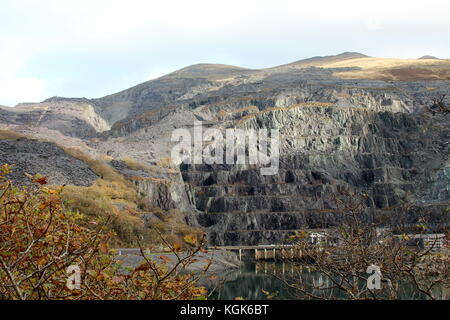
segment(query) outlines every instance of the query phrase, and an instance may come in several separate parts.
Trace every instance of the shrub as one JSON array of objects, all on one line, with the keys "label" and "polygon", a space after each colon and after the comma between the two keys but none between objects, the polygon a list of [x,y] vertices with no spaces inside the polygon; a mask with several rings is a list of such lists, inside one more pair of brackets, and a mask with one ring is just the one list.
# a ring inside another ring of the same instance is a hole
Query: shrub
[{"label": "shrub", "polygon": [[[148,231],[144,226],[143,223],[130,208],[137,210],[136,204],[133,202],[136,198],[136,194],[135,190],[126,188],[120,183],[98,180],[90,187],[66,186],[61,195],[67,207],[74,211],[80,212],[92,218],[100,217],[104,219],[110,219],[110,227],[115,231],[118,236],[112,244],[119,246],[136,246],[136,238],[139,234],[145,244],[150,243]],[[128,208],[128,212],[119,208],[118,204],[124,204]]]},{"label": "shrub", "polygon": [[[52,189],[44,187],[45,178],[35,179],[36,185],[32,187],[18,188],[5,178],[11,169],[7,164],[0,167],[0,208],[2,213],[0,217],[0,300],[51,299],[186,299],[205,298],[206,289],[196,286],[198,275],[180,272],[181,268],[193,262],[193,258],[201,249],[201,244],[191,251],[183,258],[178,258],[174,263],[162,262],[144,255],[144,250],[140,247],[145,258],[143,263],[125,270],[108,246],[108,239],[115,235],[107,231],[107,223],[103,219],[87,220],[83,215],[66,209],[60,198],[64,188]],[[77,288],[68,288],[68,275],[66,271],[69,266],[76,266],[80,271],[81,282]]]},{"label": "shrub", "polygon": [[150,166],[143,163],[139,162],[134,159],[130,157],[123,157],[121,160],[129,169],[139,171],[144,171],[149,173],[153,173],[155,169]]},{"label": "shrub", "polygon": [[102,160],[94,158],[85,153],[81,150],[77,148],[73,148],[61,147],[64,151],[73,157],[78,159],[88,164],[91,169],[101,178],[108,181],[113,181],[124,184],[128,184],[127,183],[123,176]]}]

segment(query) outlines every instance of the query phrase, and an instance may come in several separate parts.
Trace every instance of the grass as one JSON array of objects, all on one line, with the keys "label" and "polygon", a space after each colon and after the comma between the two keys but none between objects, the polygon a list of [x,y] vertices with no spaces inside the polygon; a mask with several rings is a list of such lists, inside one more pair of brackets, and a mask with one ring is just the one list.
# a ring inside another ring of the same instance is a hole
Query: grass
[{"label": "grass", "polygon": [[258,112],[259,112],[259,108],[256,106],[252,105],[250,106],[244,107],[237,109],[229,111],[220,110],[217,114],[219,118],[224,118],[231,115],[239,113],[254,111],[255,113]]},{"label": "grass", "polygon": [[129,169],[137,171],[142,171],[146,172],[150,174],[158,173],[158,168],[138,161],[130,157],[123,157],[121,160]]},{"label": "grass", "polygon": [[450,79],[450,61],[447,59],[401,59],[387,58],[365,57],[349,59],[337,59],[331,57],[328,59],[323,59],[299,63],[297,66],[302,68],[311,66],[323,68],[357,68],[357,70],[334,72],[334,75],[343,79],[362,79],[385,80],[397,80],[401,81],[416,80],[435,80],[437,79],[446,80]]},{"label": "grass", "polygon": [[326,68],[334,68],[355,67],[361,69],[356,71],[340,72],[333,73],[336,76],[347,79],[368,79],[391,80],[413,80],[417,79],[430,80],[437,79],[448,80],[450,76],[450,60],[420,59],[401,59],[379,58],[369,58],[352,59],[336,62],[326,63],[319,66]]},{"label": "grass", "polygon": [[[113,245],[123,246],[136,245],[136,236],[141,235],[148,243],[150,239],[145,236],[146,231],[143,224],[137,215],[132,213],[138,213],[135,203],[119,197],[121,193],[116,190],[111,193],[111,188],[102,184],[101,180],[95,182],[92,186],[88,187],[70,186],[66,186],[63,191],[62,197],[65,202],[67,207],[73,210],[80,212],[89,217],[100,217],[105,220],[109,218],[111,227],[118,237],[113,241]],[[131,194],[128,192],[124,192],[124,197],[127,197]],[[120,203],[124,206],[119,206]]]},{"label": "grass", "polygon": [[254,111],[259,112],[259,108],[256,106],[253,105],[245,107],[230,111],[231,114],[244,112],[247,111]]},{"label": "grass", "polygon": [[[195,243],[192,243],[200,240],[203,234],[202,230],[198,228],[194,228],[186,225],[184,220],[184,216],[179,209],[172,209],[167,212],[155,212],[155,215],[159,217],[162,220],[153,222],[151,224],[152,229],[156,230],[165,236],[167,240],[172,243],[177,243],[183,246],[193,245]],[[196,239],[196,241],[191,241],[192,238]],[[156,236],[159,233],[155,232]]]},{"label": "grass", "polygon": [[139,217],[139,210],[137,205],[138,199],[138,195],[137,191],[131,182],[127,181],[124,177],[103,161],[99,159],[95,159],[75,148],[63,148],[67,153],[76,158],[85,162],[100,178],[93,182],[92,186],[86,187],[69,185],[65,187],[63,192],[62,197],[68,207],[73,210],[80,212],[88,216],[99,217],[110,220],[111,227],[118,237],[113,241],[112,245],[119,246],[135,246],[137,237],[142,238],[144,243],[150,243],[152,240],[148,231]]},{"label": "grass", "polygon": [[[110,228],[118,235],[111,242],[112,247],[138,247],[137,238],[144,245],[150,246],[161,242],[161,240],[157,232],[146,227],[140,217],[142,213],[142,200],[145,196],[138,193],[137,189],[131,181],[127,180],[118,172],[107,164],[109,157],[94,158],[77,148],[60,147],[69,155],[86,163],[99,177],[89,187],[69,185],[65,186],[61,196],[67,208],[81,213],[88,217],[99,217],[110,222]],[[160,216],[164,218],[158,228],[169,242],[187,245],[183,238],[191,239],[192,234],[199,235],[201,231],[186,225],[183,214],[179,212],[165,212],[159,208],[151,208],[145,207],[144,209],[160,212]],[[0,129],[0,140],[10,140],[28,137],[13,131]],[[151,167],[129,158],[124,161],[128,167],[141,170],[152,171]],[[159,165],[169,167],[171,166],[171,159],[167,157],[160,160]],[[154,183],[169,183],[165,179],[146,178]]]},{"label": "grass", "polygon": [[[63,193],[63,198],[72,210],[76,210],[88,216],[99,217],[110,220],[111,227],[118,237],[112,245],[118,247],[138,247],[137,238],[145,245],[153,245],[160,242],[159,236],[155,229],[160,231],[169,242],[188,246],[183,240],[187,235],[190,240],[192,234],[199,235],[201,231],[186,225],[183,214],[177,211],[164,212],[161,208],[149,206],[144,199],[146,194],[140,194],[134,184],[129,181],[100,159],[95,159],[76,149],[69,149],[68,152],[73,156],[87,163],[101,178],[96,180],[90,187],[66,186]],[[141,211],[159,214],[163,218],[159,224],[150,229],[146,227],[140,217],[145,212]],[[153,168],[128,157],[121,160],[131,169],[152,172]],[[142,178],[153,183],[171,183],[167,180],[155,178]],[[171,166],[171,159],[167,157],[161,159],[159,165],[164,166]]]},{"label": "grass", "polygon": [[173,164],[172,158],[170,157],[161,157],[157,162],[157,166],[159,166],[165,168],[172,168]]},{"label": "grass", "polygon": [[364,69],[381,68],[388,68],[404,66],[431,66],[448,65],[449,61],[447,60],[423,59],[406,59],[386,58],[364,57],[366,58],[361,58],[344,60],[335,62],[327,63],[320,65],[321,67],[328,68],[356,67]]},{"label": "grass", "polygon": [[26,138],[26,136],[22,134],[13,131],[2,129],[0,129],[0,140],[14,140],[22,138]]},{"label": "grass", "polygon": [[127,182],[122,175],[119,174],[119,173],[106,163],[109,160],[106,155],[99,158],[94,158],[84,152],[80,149],[72,147],[66,147],[59,145],[53,141],[47,140],[37,139],[28,137],[20,133],[8,130],[0,129],[0,140],[13,140],[21,138],[25,138],[33,140],[44,142],[54,143],[65,152],[71,156],[84,162],[102,179],[109,181],[114,181],[123,184],[127,184]]},{"label": "grass", "polygon": [[[93,183],[93,185],[88,187],[70,186],[65,187],[62,195],[67,207],[72,210],[77,211],[89,217],[99,217],[103,220],[109,219],[111,228],[116,233],[117,237],[112,241],[111,245],[115,247],[138,247],[138,238],[140,243],[146,246],[151,246],[162,242],[156,229],[171,243],[177,243],[184,246],[183,239],[186,235],[193,234],[200,234],[200,230],[187,226],[184,220],[184,215],[180,212],[175,210],[165,211],[158,207],[150,207],[143,199],[145,195],[139,195],[136,190],[120,183],[99,179]],[[151,228],[146,227],[140,217],[145,212],[141,211],[152,213],[159,217],[162,221],[152,223]]]},{"label": "grass", "polygon": [[114,181],[123,184],[127,184],[127,182],[123,176],[121,175],[104,161],[98,158],[94,158],[77,148],[71,148],[60,146],[65,152],[73,157],[78,159],[86,163],[94,172],[96,174],[102,179],[109,181]]},{"label": "grass", "polygon": [[[136,203],[138,198],[137,193],[132,184],[124,179],[121,175],[108,165],[102,159],[95,159],[76,148],[67,148],[59,146],[68,154],[88,164],[91,169],[101,178],[94,181],[92,185],[87,187],[69,185],[64,187],[62,194],[62,198],[67,208],[80,212],[88,216],[94,217],[109,218],[112,228],[118,236],[114,241],[113,245],[133,245],[137,236],[143,236],[149,243],[149,232],[145,229],[143,224],[138,217],[138,211]],[[15,132],[7,130],[0,130],[0,139],[4,140],[13,139],[24,138],[25,136]]]},{"label": "grass", "polygon": [[[106,159],[94,158],[75,148],[63,148],[67,153],[76,158],[85,162],[100,178],[94,181],[92,185],[88,187],[74,186],[65,186],[62,196],[68,207],[71,209],[92,217],[100,217],[104,219],[109,219],[112,230],[117,234],[117,238],[110,244],[117,247],[138,247],[137,239],[140,239],[141,243],[145,245],[151,245],[156,243],[160,240],[157,234],[153,231],[145,227],[143,221],[139,218],[142,213],[142,201],[143,195],[139,195],[138,191],[132,182],[126,179],[114,169],[105,162]],[[140,170],[151,171],[151,167],[138,162],[131,158],[125,158],[124,161],[127,166],[136,170]],[[176,228],[190,228],[184,223]],[[174,241],[178,238],[171,235],[171,239]],[[162,210],[158,208],[152,208],[152,210]]]}]

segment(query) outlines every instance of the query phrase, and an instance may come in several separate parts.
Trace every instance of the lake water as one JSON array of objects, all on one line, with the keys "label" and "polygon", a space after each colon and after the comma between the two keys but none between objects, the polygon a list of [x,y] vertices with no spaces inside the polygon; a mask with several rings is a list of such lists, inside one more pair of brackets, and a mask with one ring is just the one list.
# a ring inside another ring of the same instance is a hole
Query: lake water
[{"label": "lake water", "polygon": [[[210,299],[233,300],[238,297],[250,300],[265,300],[267,297],[263,290],[270,293],[275,293],[272,299],[290,300],[295,299],[302,299],[298,292],[289,288],[281,279],[288,279],[294,275],[303,277],[309,283],[313,283],[317,285],[331,286],[330,280],[322,274],[312,271],[308,266],[302,267],[300,272],[292,263],[270,262],[259,262],[256,264],[252,262],[246,262],[240,269],[236,269],[228,272],[224,277],[226,281],[215,285],[215,290],[212,285],[209,290],[214,290],[211,295]],[[413,285],[405,283],[402,287],[401,299],[425,299],[425,297],[417,291]],[[327,295],[336,298],[347,298],[340,290],[327,290]],[[316,294],[322,295],[324,291],[315,291]],[[365,286],[365,283],[360,284]]]}]

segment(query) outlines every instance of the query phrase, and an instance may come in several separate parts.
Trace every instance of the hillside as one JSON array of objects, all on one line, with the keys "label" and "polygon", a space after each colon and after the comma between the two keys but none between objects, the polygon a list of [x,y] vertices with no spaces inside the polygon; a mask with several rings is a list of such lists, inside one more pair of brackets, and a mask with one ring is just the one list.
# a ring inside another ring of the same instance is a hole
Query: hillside
[{"label": "hillside", "polygon": [[440,59],[434,56],[429,55],[425,55],[419,58],[420,59],[435,59],[439,60]]},{"label": "hillside", "polygon": [[14,170],[10,177],[18,184],[29,184],[29,180],[25,175],[25,173],[32,175],[40,174],[48,178],[48,183],[61,185],[66,184],[84,186],[90,185],[95,180],[99,178],[89,167],[85,162],[75,158],[53,143],[43,142],[24,138],[18,139],[5,139],[4,135],[0,134],[0,163],[6,163],[14,165]]},{"label": "hillside", "polygon": [[433,58],[421,59],[401,59],[375,58],[367,57],[323,64],[322,68],[358,68],[358,71],[340,72],[333,73],[336,76],[345,79],[362,79],[385,80],[410,81],[421,80],[446,80],[450,79],[450,60],[437,60]]},{"label": "hillside", "polygon": [[221,80],[238,75],[252,72],[252,70],[240,67],[228,65],[216,64],[197,64],[186,67],[164,76],[164,78],[202,78],[210,80]]},{"label": "hillside", "polygon": [[316,67],[320,67],[327,64],[331,63],[362,58],[365,58],[369,56],[356,52],[345,52],[337,55],[325,56],[319,56],[305,59],[284,65],[285,66],[292,66],[309,67],[313,66]]},{"label": "hillside", "polygon": [[[397,59],[369,57],[359,53],[347,52],[336,56],[316,57],[266,69],[253,70],[227,65],[197,64],[108,96],[96,99],[73,99],[54,97],[39,103],[0,109],[0,128],[79,150],[115,172],[115,178],[133,187],[134,197],[120,195],[126,205],[120,205],[113,196],[109,196],[122,212],[130,212],[145,225],[156,225],[163,229],[169,220],[181,227],[178,236],[187,232],[185,221],[191,227],[200,227],[207,231],[211,244],[256,244],[280,242],[296,229],[335,225],[339,219],[334,210],[332,195],[343,190],[368,193],[371,200],[370,207],[381,216],[389,212],[395,216],[395,208],[405,202],[429,208],[437,220],[443,204],[450,200],[449,147],[449,116],[434,112],[437,101],[448,104],[448,98],[442,98],[450,92],[450,60],[427,58],[420,59]],[[174,144],[170,139],[175,128],[191,128],[196,119],[223,132],[228,128],[250,129],[275,128],[281,130],[280,170],[275,176],[260,176],[258,167],[249,165],[233,166],[209,165],[175,166],[171,163],[170,152]],[[48,150],[48,168],[61,167]],[[77,183],[60,178],[53,183]],[[416,209],[410,216],[413,222],[418,219]],[[86,184],[94,183],[86,178]]]},{"label": "hillside", "polygon": [[257,70],[253,70],[232,66],[204,64],[200,64],[187,67],[162,77],[112,95],[93,101],[100,106],[100,112],[111,124],[128,116],[137,114],[173,104],[183,100],[188,100],[207,91],[213,93],[226,86],[250,85],[263,79],[268,80],[282,73],[282,82],[294,77],[300,77],[306,79],[349,79],[395,81],[435,80],[450,80],[450,60],[422,59],[400,59],[378,58],[369,57],[359,53],[347,52],[336,56],[315,57],[272,68]]}]

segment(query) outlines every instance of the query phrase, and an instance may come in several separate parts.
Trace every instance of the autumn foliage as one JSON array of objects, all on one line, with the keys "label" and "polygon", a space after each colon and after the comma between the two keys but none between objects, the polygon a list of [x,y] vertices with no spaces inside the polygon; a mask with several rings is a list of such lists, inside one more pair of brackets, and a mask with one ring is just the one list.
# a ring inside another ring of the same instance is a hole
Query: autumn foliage
[{"label": "autumn foliage", "polygon": [[[35,183],[30,187],[17,187],[6,178],[12,168],[4,164],[0,169],[0,299],[144,299],[203,299],[207,290],[196,285],[199,276],[182,270],[193,262],[195,254],[201,250],[201,244],[186,253],[177,252],[178,248],[172,248],[175,259],[170,261],[145,256],[142,247],[141,252],[144,256],[144,261],[136,266],[126,268],[109,247],[108,242],[114,235],[108,227],[108,221],[86,219],[83,215],[66,209],[61,199],[62,188],[57,189],[46,187],[46,180],[41,177],[33,179]],[[77,265],[81,271],[81,285],[79,289],[72,290],[67,287],[68,278],[67,267]]]},{"label": "autumn foliage", "polygon": [[[366,211],[366,197],[356,193],[352,194],[344,192],[334,197],[336,205],[335,212],[340,215],[341,223],[337,228],[326,230],[321,241],[312,242],[309,231],[300,231],[290,238],[291,242],[303,255],[303,260],[295,263],[296,271],[293,275],[282,279],[295,296],[305,299],[349,299],[353,300],[368,299],[372,300],[425,299],[448,299],[450,291],[450,275],[448,247],[438,248],[438,240],[428,240],[428,246],[421,248],[418,242],[413,241],[413,236],[433,232],[425,211],[417,224],[413,225],[383,221],[369,221],[364,215]],[[373,265],[379,267],[381,284],[379,288],[370,288],[367,284],[369,274],[368,267]],[[308,265],[308,272],[315,272],[321,276],[319,281],[305,275],[304,265]],[[404,208],[400,208],[399,215],[406,215],[408,211]],[[380,228],[381,222],[390,227]]]}]

